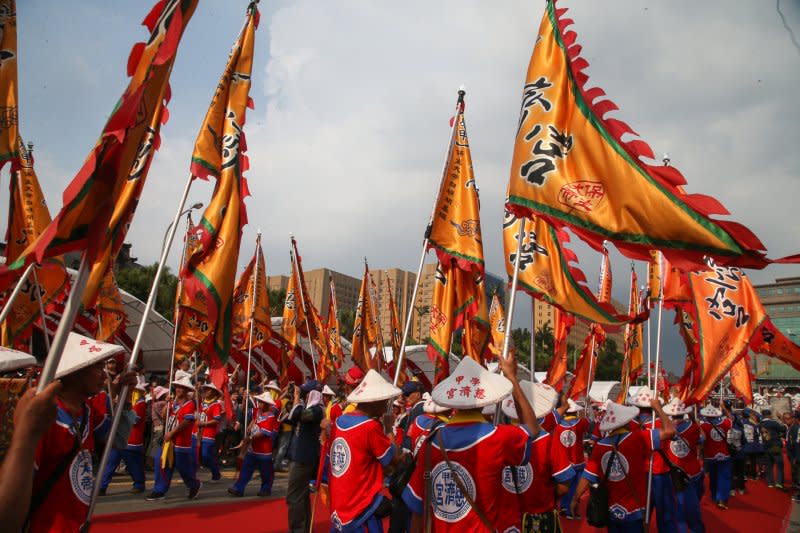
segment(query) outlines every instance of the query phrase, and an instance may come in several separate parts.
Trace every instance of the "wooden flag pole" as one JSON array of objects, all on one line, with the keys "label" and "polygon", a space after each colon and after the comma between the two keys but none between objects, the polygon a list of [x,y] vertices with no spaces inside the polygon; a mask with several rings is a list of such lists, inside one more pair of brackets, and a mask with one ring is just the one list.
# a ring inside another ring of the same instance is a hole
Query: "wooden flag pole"
[{"label": "wooden flag pole", "polygon": [[313,340],[311,336],[307,310],[304,297],[304,280],[300,275],[300,266],[295,256],[294,252],[294,237],[291,235],[291,240],[293,245],[293,249],[289,251],[291,259],[297,266],[298,278],[298,289],[300,293],[300,298],[305,320],[311,357],[313,376],[315,380],[317,379],[316,358]]},{"label": "wooden flag pole", "polygon": [[[434,215],[437,202],[435,201],[432,207],[431,213],[428,224],[425,231],[420,260],[416,276],[411,300],[407,308],[407,316],[400,347],[400,353],[395,356],[395,373],[393,381],[393,385],[397,385],[402,368],[403,361],[405,357],[405,350],[410,331],[413,316],[412,311],[416,302],[424,263],[428,251],[430,232],[431,234]],[[457,124],[457,118],[464,101],[465,91],[463,86],[459,88],[456,110],[451,127],[449,142],[441,174],[440,184],[437,193],[437,198],[445,179],[445,174],[452,154]]]},{"label": "wooden flag pole", "polygon": [[248,418],[250,389],[251,367],[255,316],[257,288],[259,270],[259,266],[261,250],[261,233],[259,229],[257,234],[256,245],[256,253],[254,269],[251,275],[253,276],[253,284],[251,300],[250,326],[249,330],[248,351],[247,367],[246,372],[246,377],[244,421],[243,427],[248,428]]},{"label": "wooden flag pole", "polygon": [[[126,372],[133,370],[139,355],[144,332],[157,297],[159,284],[174,238],[193,180],[191,174],[187,181],[171,225],[168,230],[167,240],[161,251],[161,255],[142,316],[134,343],[127,363]],[[62,332],[62,327],[68,322],[70,331],[80,303],[80,296],[83,292],[88,278],[89,271],[84,254],[75,288],[71,294],[66,306],[64,314],[53,341],[53,347],[60,356],[61,352],[66,341],[66,334],[62,333],[63,339],[58,334]],[[98,469],[100,476],[107,465],[113,441],[113,437],[117,432],[123,411],[119,405],[114,413],[107,443],[104,449]],[[100,484],[97,480],[94,484],[85,523],[80,528],[81,533],[87,532],[91,526],[91,520],[99,493]],[[119,395],[119,402],[124,402],[128,394],[129,386],[124,384]],[[75,299],[74,310],[71,318],[68,314]],[[48,364],[53,357],[48,356]],[[76,293],[79,297],[73,298]],[[40,381],[40,391],[42,386]]]}]

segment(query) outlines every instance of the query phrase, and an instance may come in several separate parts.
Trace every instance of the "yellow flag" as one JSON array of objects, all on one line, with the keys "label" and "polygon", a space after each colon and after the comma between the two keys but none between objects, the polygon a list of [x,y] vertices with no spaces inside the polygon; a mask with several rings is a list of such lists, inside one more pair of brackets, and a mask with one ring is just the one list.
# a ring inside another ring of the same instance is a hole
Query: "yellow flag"
[{"label": "yellow flag", "polygon": [[18,128],[18,108],[17,37],[16,4],[14,0],[0,0],[0,26],[2,30],[0,34],[0,79],[0,170],[6,162],[16,159],[20,155],[17,150]]},{"label": "yellow flag", "polygon": [[[627,324],[625,329],[624,344],[624,354],[621,373],[621,387],[616,401],[621,404],[627,399],[629,386],[633,377],[636,372],[643,364],[642,323],[636,324]],[[639,303],[636,271],[631,266],[631,282],[628,311],[630,315],[636,315],[639,310]]]},{"label": "yellow flag", "polygon": [[109,268],[101,283],[98,295],[96,308],[98,320],[98,328],[95,338],[100,341],[105,342],[111,342],[114,337],[125,325],[127,318],[122,301],[121,294],[113,272],[113,269]]},{"label": "yellow flag", "polygon": [[371,277],[368,267],[365,263],[365,271],[360,290],[355,315],[353,338],[351,354],[354,363],[365,371],[371,369],[381,370],[383,362],[383,349],[376,312],[370,292]]},{"label": "yellow flag", "polygon": [[284,304],[282,326],[282,335],[293,347],[297,347],[298,330],[305,321],[305,318],[300,300],[300,296],[299,289],[300,285],[295,262],[292,255],[292,271],[286,291],[286,296]]},{"label": "yellow flag", "polygon": [[506,326],[504,311],[498,296],[495,293],[492,298],[492,302],[489,314],[491,340],[489,346],[491,352],[496,358],[501,356],[505,338]]},{"label": "yellow flag", "polygon": [[253,328],[252,347],[257,348],[269,340],[271,336],[271,318],[269,312],[269,298],[264,258],[259,235],[257,239],[256,252],[240,277],[234,290],[233,327],[233,343],[236,348],[247,351],[250,347],[250,333],[251,323]]},{"label": "yellow flag", "polygon": [[340,368],[343,361],[343,352],[340,334],[340,327],[338,317],[338,309],[335,285],[333,279],[330,279],[330,296],[327,323],[329,352],[333,359],[335,368]]}]

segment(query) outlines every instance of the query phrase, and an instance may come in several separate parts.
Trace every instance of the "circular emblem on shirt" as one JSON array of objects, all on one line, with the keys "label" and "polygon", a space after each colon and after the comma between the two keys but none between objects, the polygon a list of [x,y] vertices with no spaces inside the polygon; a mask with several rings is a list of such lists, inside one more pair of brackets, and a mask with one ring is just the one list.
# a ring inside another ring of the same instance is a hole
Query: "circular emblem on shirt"
[{"label": "circular emblem on shirt", "polygon": [[713,429],[710,433],[710,438],[713,440],[717,442],[721,442],[723,439],[722,431],[720,430]]},{"label": "circular emblem on shirt", "polygon": [[347,442],[344,438],[340,437],[334,440],[330,452],[331,473],[336,477],[340,477],[346,472],[350,465],[351,459],[351,453]]},{"label": "circular emblem on shirt", "polygon": [[679,437],[674,440],[670,441],[670,449],[672,453],[677,457],[682,459],[688,456],[690,452],[689,444],[682,438]]},{"label": "circular emblem on shirt", "polygon": [[200,419],[198,420],[202,423],[204,423],[207,421],[207,417],[206,412],[202,412],[200,415]]},{"label": "circular emblem on shirt", "polygon": [[459,489],[453,477],[453,470],[459,477],[470,497],[474,500],[476,495],[475,484],[472,477],[466,469],[458,463],[451,461],[454,470],[449,468],[446,462],[442,461],[434,467],[431,474],[433,493],[434,513],[437,518],[446,522],[456,522],[462,519],[470,510],[470,505]]},{"label": "circular emblem on shirt", "polygon": [[615,519],[620,521],[625,519],[628,513],[626,509],[618,504],[613,504],[609,509],[609,513],[611,517]]},{"label": "circular emblem on shirt", "polygon": [[511,493],[525,493],[530,487],[533,480],[533,470],[530,464],[526,464],[525,466],[512,467],[516,469],[516,487],[515,485],[511,467],[505,466],[502,473],[502,484],[505,490]]},{"label": "circular emblem on shirt", "polygon": [[629,470],[629,465],[627,459],[619,453],[616,454],[614,461],[610,468],[608,466],[611,456],[615,452],[611,451],[607,451],[602,457],[601,461],[601,465],[603,472],[607,472],[607,477],[609,481],[617,482],[624,480]]},{"label": "circular emblem on shirt", "polygon": [[69,477],[72,489],[75,495],[80,501],[86,505],[90,503],[93,486],[92,456],[88,450],[82,449],[74,457],[69,470]]},{"label": "circular emblem on shirt", "polygon": [[577,438],[575,432],[571,430],[567,430],[562,432],[559,437],[561,444],[565,447],[569,448],[575,445]]}]

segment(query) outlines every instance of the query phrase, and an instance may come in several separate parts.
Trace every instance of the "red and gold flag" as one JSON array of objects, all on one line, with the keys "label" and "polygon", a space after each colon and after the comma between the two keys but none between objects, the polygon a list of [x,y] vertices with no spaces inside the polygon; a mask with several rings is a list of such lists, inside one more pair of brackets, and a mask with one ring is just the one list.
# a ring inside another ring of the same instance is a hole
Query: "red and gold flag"
[{"label": "red and gold flag", "polygon": [[661,298],[662,280],[662,269],[663,257],[658,250],[651,250],[649,259],[647,265],[648,279],[646,296],[650,306],[654,306]]},{"label": "red and gold flag", "polygon": [[328,348],[327,352],[329,356],[332,367],[331,374],[340,368],[344,358],[340,332],[340,326],[338,318],[338,307],[334,280],[330,279],[330,292],[328,312],[326,328],[327,332]]},{"label": "red and gold flag", "polygon": [[606,335],[604,329],[597,324],[592,324],[591,329],[585,340],[580,356],[576,364],[575,375],[569,395],[570,398],[577,399],[588,394],[590,385],[593,382],[597,367],[597,356],[601,347],[605,341]]},{"label": "red and gold flag", "polygon": [[182,275],[183,281],[181,305],[207,321],[208,326],[202,352],[209,360],[213,369],[226,363],[231,346],[233,306],[233,297],[242,228],[248,222],[244,200],[249,194],[243,173],[248,169],[249,163],[244,153],[247,148],[243,131],[246,111],[251,104],[249,95],[253,58],[255,34],[259,15],[254,2],[248,7],[246,22],[230,54],[228,62],[198,135],[192,155],[191,172],[193,176],[206,179],[210,176],[217,178],[213,196],[195,229],[198,246],[188,254]]},{"label": "red and gold flag", "polygon": [[[387,289],[386,295],[388,302],[390,318],[389,324],[390,326],[390,341],[392,349],[393,359],[392,369],[394,370],[394,364],[399,360],[403,335],[400,323],[400,319],[393,293],[391,287],[391,282],[387,275],[386,281]],[[398,380],[396,385],[401,387],[407,380],[405,365],[398,375]]]},{"label": "red and gold flag", "polygon": [[[13,161],[10,185],[10,198],[6,239],[6,257],[8,262],[13,262],[19,257],[31,242],[35,241],[52,220],[33,166],[32,154],[27,151],[22,139],[18,137],[16,146],[19,157]],[[2,326],[3,346],[20,346],[28,338],[32,324],[40,319],[39,297],[46,312],[52,304],[64,297],[69,281],[62,257],[53,257],[45,260],[41,265],[36,267],[36,279],[32,272],[24,283],[21,295],[15,300],[8,317]]]},{"label": "red and gold flag", "polygon": [[589,64],[581,54],[575,32],[567,29],[574,21],[563,16],[567,9],[557,9],[554,2],[548,2],[535,42],[522,95],[521,109],[508,187],[508,207],[519,216],[540,215],[569,226],[596,249],[600,249],[603,240],[611,240],[623,254],[635,259],[646,259],[649,249],[663,249],[670,256],[700,265],[705,254],[739,266],[765,266],[764,246],[747,228],[734,222],[709,217],[728,214],[724,207],[709,196],[685,193],[682,188],[686,181],[676,168],[666,165],[645,163],[640,158],[654,159],[652,149],[641,139],[622,141],[623,136],[637,135],[626,123],[606,115],[617,107],[600,88],[588,86],[585,70]]},{"label": "red and gold flag", "polygon": [[[608,249],[604,246],[602,250],[602,260],[598,286],[598,301],[602,303],[611,303],[612,297],[612,281],[613,279],[610,265]],[[635,316],[633,314],[629,313],[631,316]]]},{"label": "red and gold flag", "polygon": [[[616,400],[617,403],[624,403],[628,396],[628,390],[632,379],[643,364],[643,351],[642,340],[643,328],[641,323],[635,324],[627,324],[625,329],[624,344],[624,355],[622,364],[620,384],[621,382],[621,388]],[[630,289],[628,313],[631,315],[637,314],[639,309],[639,296],[637,284],[638,280],[632,264],[631,267],[631,285]]]},{"label": "red and gold flag", "polygon": [[692,295],[688,283],[687,273],[679,268],[670,263],[667,259],[662,257],[663,277],[663,306],[669,308],[687,304],[692,302]]},{"label": "red and gold flag", "polygon": [[731,367],[730,374],[730,387],[735,394],[744,400],[746,405],[752,405],[753,401],[753,396],[752,383],[754,380],[751,369],[750,356],[746,354],[742,357]]},{"label": "red and gold flag", "polygon": [[250,347],[250,330],[252,326],[252,348],[257,348],[269,340],[271,336],[271,320],[269,308],[269,297],[263,252],[261,248],[260,234],[257,239],[256,250],[254,255],[237,282],[233,296],[233,344],[237,349],[247,351]]},{"label": "red and gold flag", "polygon": [[561,310],[557,307],[553,307],[554,319],[554,326],[553,330],[554,340],[554,353],[548,369],[546,378],[544,382],[560,391],[567,373],[568,364],[567,339],[571,329],[575,322],[574,316]]},{"label": "red and gold flag", "polygon": [[[83,250],[90,265],[98,261],[109,264],[121,244],[132,218],[141,187],[146,177],[153,154],[159,145],[159,128],[168,116],[165,105],[170,96],[168,81],[181,37],[196,7],[197,0],[168,0],[157,3],[143,22],[151,32],[148,42],[135,44],[128,59],[128,73],[131,77],[130,82],[107,122],[97,142],[79,171],[64,191],[62,209],[37,239],[29,245],[17,260],[0,270],[0,284],[8,284],[14,273],[33,261],[41,262],[44,258],[57,256],[70,251]],[[93,301],[105,270],[94,276],[84,301]]]},{"label": "red and gold flag", "polygon": [[328,360],[327,352],[328,346],[327,335],[324,324],[319,312],[314,305],[309,295],[308,289],[305,280],[302,264],[302,258],[298,250],[296,241],[293,236],[291,239],[297,271],[301,297],[299,303],[303,310],[302,316],[304,317],[305,323],[301,325],[298,331],[301,336],[309,338],[309,342],[313,345],[317,361]]},{"label": "red and gold flag", "polygon": [[800,347],[792,341],[777,328],[768,316],[763,322],[751,344],[751,349],[757,353],[764,354],[778,359],[793,366],[795,369],[800,370]]},{"label": "red and gold flag", "polygon": [[98,294],[96,308],[98,323],[98,328],[94,338],[103,342],[112,342],[114,337],[125,325],[127,321],[127,316],[124,309],[120,291],[113,272],[113,269],[109,268],[101,283]]},{"label": "red and gold flag", "polygon": [[293,255],[291,255],[292,272],[289,278],[284,305],[282,325],[282,335],[292,347],[296,347],[298,343],[298,330],[305,321],[305,317],[302,306],[300,302],[300,284],[296,266]]},{"label": "red and gold flag", "polygon": [[7,162],[19,158],[18,145],[18,83],[17,60],[17,35],[16,4],[15,0],[0,0],[0,51],[0,170]]},{"label": "red and gold flag", "polygon": [[755,291],[746,275],[736,267],[723,267],[716,264],[713,260],[709,260],[709,270],[689,273],[689,282],[694,302],[694,309],[692,313],[694,336],[698,341],[698,356],[700,368],[700,379],[687,399],[687,403],[702,402],[718,382],[744,354],[766,317],[763,307]]},{"label": "red and gold flag", "polygon": [[501,357],[506,333],[506,321],[503,307],[497,294],[493,294],[492,301],[489,313],[490,335],[489,349],[492,355],[496,358]]},{"label": "red and gold flag", "polygon": [[370,291],[371,278],[368,266],[365,263],[365,270],[360,289],[355,316],[351,355],[354,363],[364,371],[371,369],[381,370],[381,366],[383,362],[383,347],[381,341],[378,323]]},{"label": "red and gold flag", "polygon": [[470,313],[465,319],[462,340],[462,348],[465,356],[469,356],[481,365],[492,356],[489,346],[491,338],[491,327],[485,287],[485,275],[479,272],[473,272],[473,280],[472,291],[474,295],[475,304]]}]

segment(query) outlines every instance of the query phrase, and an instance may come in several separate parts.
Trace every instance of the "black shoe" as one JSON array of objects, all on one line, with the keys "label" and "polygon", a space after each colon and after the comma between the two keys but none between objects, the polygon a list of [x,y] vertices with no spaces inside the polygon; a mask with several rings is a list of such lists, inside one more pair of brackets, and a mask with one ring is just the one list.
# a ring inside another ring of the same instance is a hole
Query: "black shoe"
[{"label": "black shoe", "polygon": [[131,494],[138,494],[144,492],[144,490],[143,488],[133,487],[130,491]]},{"label": "black shoe", "polygon": [[166,497],[163,493],[159,493],[154,491],[155,492],[152,492],[147,496],[145,498],[146,501],[153,501],[162,500]]},{"label": "black shoe", "polygon": [[267,497],[271,496],[271,492],[263,491],[257,493],[257,496],[262,497]]},{"label": "black shoe", "polygon": [[238,497],[242,497],[243,495],[244,494],[237,491],[233,488],[232,487],[227,489],[227,492],[232,496]]},{"label": "black shoe", "polygon": [[196,498],[203,483],[199,482],[198,483],[194,488],[190,489],[188,495],[187,499],[191,500]]},{"label": "black shoe", "polygon": [[101,496],[105,496],[107,492],[107,489],[103,488],[100,488],[98,492],[98,495]]}]

